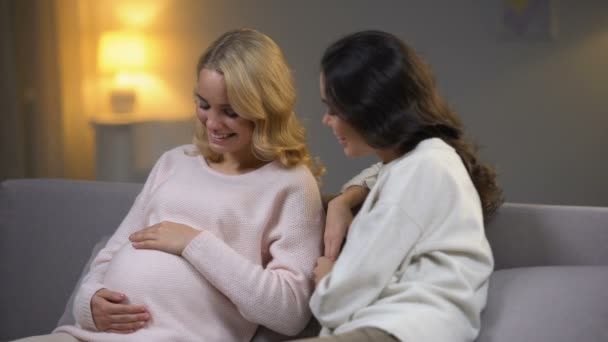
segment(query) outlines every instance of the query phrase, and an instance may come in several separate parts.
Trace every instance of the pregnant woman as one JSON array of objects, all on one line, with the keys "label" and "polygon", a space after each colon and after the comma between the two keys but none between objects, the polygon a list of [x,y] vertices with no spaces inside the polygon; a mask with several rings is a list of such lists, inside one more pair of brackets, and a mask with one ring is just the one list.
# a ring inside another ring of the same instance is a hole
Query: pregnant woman
[{"label": "pregnant woman", "polygon": [[323,169],[312,161],[305,140],[304,130],[294,115],[295,91],[290,71],[278,46],[268,37],[254,30],[242,29],[224,34],[211,45],[198,61],[196,91],[197,117],[194,144],[178,147],[167,152],[158,160],[130,211],[106,245],[96,257],[75,298],[74,310],[76,325],[58,327],[51,335],[32,337],[25,340],[42,341],[249,341],[260,324],[285,335],[294,335],[304,328],[310,317],[308,302],[313,289],[312,274],[316,259],[321,255],[323,210],[317,181]]}]

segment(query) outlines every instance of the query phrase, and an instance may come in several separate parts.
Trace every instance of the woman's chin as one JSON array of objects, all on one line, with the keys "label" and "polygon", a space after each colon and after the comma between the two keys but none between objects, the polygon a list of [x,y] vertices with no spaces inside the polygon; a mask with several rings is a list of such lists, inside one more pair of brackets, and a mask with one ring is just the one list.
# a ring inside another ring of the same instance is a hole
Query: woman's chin
[{"label": "woman's chin", "polygon": [[221,154],[228,152],[230,152],[231,148],[230,144],[224,142],[220,143],[215,142],[210,139],[208,142],[208,145],[211,150],[216,153]]},{"label": "woman's chin", "polygon": [[355,149],[350,146],[346,145],[343,149],[344,154],[349,158],[356,158],[363,157],[369,154],[372,152],[365,149]]},{"label": "woman's chin", "polygon": [[355,158],[358,156],[347,146],[343,148],[343,151],[346,157],[351,158]]}]

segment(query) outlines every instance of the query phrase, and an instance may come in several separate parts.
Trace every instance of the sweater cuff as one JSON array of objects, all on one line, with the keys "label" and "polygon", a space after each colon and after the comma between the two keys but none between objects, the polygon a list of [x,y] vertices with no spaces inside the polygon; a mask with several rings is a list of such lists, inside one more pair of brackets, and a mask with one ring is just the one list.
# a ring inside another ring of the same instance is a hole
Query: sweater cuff
[{"label": "sweater cuff", "polygon": [[88,330],[97,331],[92,315],[91,308],[91,300],[94,294],[98,291],[103,288],[103,284],[97,283],[96,284],[84,285],[81,288],[78,300],[74,301],[74,313],[76,321],[82,328]]},{"label": "sweater cuff", "polygon": [[[230,253],[225,252],[227,247],[224,241],[219,238],[209,231],[203,231],[191,241],[182,252],[182,257],[195,267],[202,275],[207,277],[209,272],[218,268],[218,266],[225,266],[230,263]],[[213,280],[208,278],[211,282]]]},{"label": "sweater cuff", "polygon": [[190,241],[190,242],[184,249],[182,252],[182,257],[192,263],[192,261],[201,259],[201,253],[205,253],[208,248],[206,247],[215,236],[211,232],[207,231],[203,231]]}]

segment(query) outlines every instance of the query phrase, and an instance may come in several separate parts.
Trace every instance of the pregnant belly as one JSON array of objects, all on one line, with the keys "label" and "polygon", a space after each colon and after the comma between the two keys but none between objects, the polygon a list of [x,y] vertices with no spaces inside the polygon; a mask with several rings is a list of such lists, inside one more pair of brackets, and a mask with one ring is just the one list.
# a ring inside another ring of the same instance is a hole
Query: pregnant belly
[{"label": "pregnant belly", "polygon": [[104,284],[108,289],[124,293],[131,304],[153,304],[163,306],[175,302],[176,297],[188,297],[193,294],[200,296],[203,292],[216,291],[200,274],[192,265],[180,256],[154,250],[136,250],[128,242],[115,254],[105,275]]},{"label": "pregnant belly", "polygon": [[128,242],[115,254],[109,266],[104,279],[105,288],[126,294],[128,303],[145,305],[151,315],[151,319],[143,331],[154,331],[160,335],[167,332],[197,336],[204,336],[204,340],[225,340],[214,335],[229,336],[236,331],[243,331],[255,329],[255,325],[244,320],[232,302],[203,277],[191,264],[180,256],[153,250],[136,250]]}]

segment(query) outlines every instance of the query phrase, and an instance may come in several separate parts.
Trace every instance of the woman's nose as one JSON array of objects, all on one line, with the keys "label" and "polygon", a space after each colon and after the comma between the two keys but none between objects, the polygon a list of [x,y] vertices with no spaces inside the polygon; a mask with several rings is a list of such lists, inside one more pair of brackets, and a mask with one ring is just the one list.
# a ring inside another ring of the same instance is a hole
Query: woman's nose
[{"label": "woman's nose", "polygon": [[330,124],[331,116],[326,113],[325,112],[322,118],[322,123],[326,126],[330,126]]},{"label": "woman's nose", "polygon": [[219,130],[221,127],[220,123],[216,120],[209,118],[208,119],[206,123],[207,128],[211,130]]},{"label": "woman's nose", "polygon": [[221,128],[221,123],[218,116],[211,110],[208,110],[204,115],[205,120],[204,123],[207,128],[211,130],[216,130]]}]

